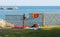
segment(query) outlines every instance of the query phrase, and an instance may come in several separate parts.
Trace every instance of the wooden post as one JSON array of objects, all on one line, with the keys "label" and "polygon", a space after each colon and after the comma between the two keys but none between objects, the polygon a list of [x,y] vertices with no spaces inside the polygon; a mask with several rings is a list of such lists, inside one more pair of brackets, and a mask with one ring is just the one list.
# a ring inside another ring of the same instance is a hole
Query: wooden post
[{"label": "wooden post", "polygon": [[46,20],[46,16],[44,12],[43,15],[43,20],[42,18],[43,22],[43,26],[45,26],[46,22],[45,23]]},{"label": "wooden post", "polygon": [[25,20],[26,18],[24,13],[23,18],[23,26],[25,26],[26,22]]}]

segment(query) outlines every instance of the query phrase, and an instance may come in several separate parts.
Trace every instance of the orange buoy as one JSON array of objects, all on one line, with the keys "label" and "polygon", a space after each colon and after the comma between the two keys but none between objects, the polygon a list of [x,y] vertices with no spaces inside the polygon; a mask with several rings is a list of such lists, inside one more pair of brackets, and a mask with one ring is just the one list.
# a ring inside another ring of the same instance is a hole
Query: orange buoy
[{"label": "orange buoy", "polygon": [[38,18],[39,16],[39,14],[37,13],[33,13],[32,16],[34,18]]}]

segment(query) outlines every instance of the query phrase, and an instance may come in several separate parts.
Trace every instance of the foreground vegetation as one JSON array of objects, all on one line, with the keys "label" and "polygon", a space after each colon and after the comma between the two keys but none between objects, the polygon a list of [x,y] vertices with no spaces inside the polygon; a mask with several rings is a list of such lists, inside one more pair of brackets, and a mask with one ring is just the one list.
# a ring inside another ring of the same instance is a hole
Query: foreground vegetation
[{"label": "foreground vegetation", "polygon": [[33,30],[21,29],[4,29],[0,30],[0,37],[60,37],[60,28],[54,28],[50,30],[38,29],[40,30]]}]

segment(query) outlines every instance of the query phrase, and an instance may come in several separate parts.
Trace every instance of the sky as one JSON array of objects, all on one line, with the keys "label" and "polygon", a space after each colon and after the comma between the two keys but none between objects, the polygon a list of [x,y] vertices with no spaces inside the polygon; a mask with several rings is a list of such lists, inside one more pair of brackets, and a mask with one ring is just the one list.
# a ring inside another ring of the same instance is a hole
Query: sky
[{"label": "sky", "polygon": [[60,0],[0,0],[0,6],[60,6]]}]

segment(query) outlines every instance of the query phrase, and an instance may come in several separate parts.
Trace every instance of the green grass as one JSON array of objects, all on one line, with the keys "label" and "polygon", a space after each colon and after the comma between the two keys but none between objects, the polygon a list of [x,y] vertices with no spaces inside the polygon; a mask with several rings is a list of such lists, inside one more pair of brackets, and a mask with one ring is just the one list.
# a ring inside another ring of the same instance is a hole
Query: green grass
[{"label": "green grass", "polygon": [[38,30],[31,30],[19,29],[6,29],[0,30],[0,37],[60,37],[60,28],[55,28],[51,30],[46,30],[42,29]]}]

